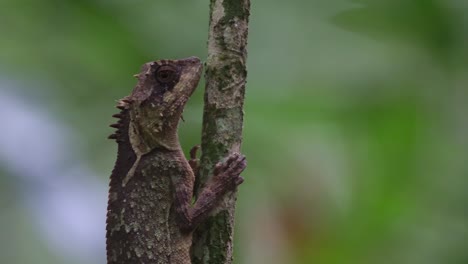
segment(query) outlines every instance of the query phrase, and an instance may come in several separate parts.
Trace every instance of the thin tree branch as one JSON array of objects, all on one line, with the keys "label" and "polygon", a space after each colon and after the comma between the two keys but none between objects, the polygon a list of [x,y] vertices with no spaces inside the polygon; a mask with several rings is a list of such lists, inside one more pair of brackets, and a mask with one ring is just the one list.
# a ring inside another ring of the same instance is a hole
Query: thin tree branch
[{"label": "thin tree branch", "polygon": [[[210,17],[208,47],[208,55],[205,76],[206,80],[205,101],[203,120],[202,143],[202,150],[199,188],[207,181],[215,163],[231,152],[239,152],[242,141],[243,115],[244,98],[246,79],[246,50],[248,31],[248,23],[250,11],[250,0],[210,0]],[[192,247],[192,260],[194,264],[232,264],[234,217],[236,193],[232,193],[227,196],[217,212],[199,227],[194,237],[194,243]]]}]

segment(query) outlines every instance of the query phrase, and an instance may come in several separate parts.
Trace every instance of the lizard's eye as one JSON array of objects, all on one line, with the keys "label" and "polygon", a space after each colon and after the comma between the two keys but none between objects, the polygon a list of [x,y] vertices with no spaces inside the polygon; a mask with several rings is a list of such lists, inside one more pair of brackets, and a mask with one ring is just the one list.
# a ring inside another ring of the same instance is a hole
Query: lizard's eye
[{"label": "lizard's eye", "polygon": [[162,83],[169,83],[175,80],[177,76],[177,74],[176,70],[172,66],[164,65],[157,69],[157,70],[155,74],[157,81],[158,81]]}]

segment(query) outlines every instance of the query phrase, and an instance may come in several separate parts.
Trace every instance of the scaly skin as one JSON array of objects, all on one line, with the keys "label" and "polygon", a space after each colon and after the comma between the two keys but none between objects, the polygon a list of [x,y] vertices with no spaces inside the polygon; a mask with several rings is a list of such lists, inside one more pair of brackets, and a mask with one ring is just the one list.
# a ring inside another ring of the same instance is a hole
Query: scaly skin
[{"label": "scaly skin", "polygon": [[222,199],[224,194],[235,189],[244,179],[239,176],[246,166],[245,157],[235,152],[215,166],[212,179],[206,185],[193,204],[193,190],[196,164],[187,161],[180,146],[177,135],[177,127],[186,102],[197,86],[202,70],[202,65],[197,57],[178,60],[163,60],[145,64],[137,77],[138,83],[130,96],[120,100],[117,106],[122,111],[115,115],[119,122],[111,126],[117,128],[117,132],[109,137],[118,141],[118,151],[117,160],[111,176],[107,217],[107,264],[135,264],[139,263],[152,264],[191,264],[190,255],[190,248],[192,244],[192,233],[196,226],[209,215]]}]

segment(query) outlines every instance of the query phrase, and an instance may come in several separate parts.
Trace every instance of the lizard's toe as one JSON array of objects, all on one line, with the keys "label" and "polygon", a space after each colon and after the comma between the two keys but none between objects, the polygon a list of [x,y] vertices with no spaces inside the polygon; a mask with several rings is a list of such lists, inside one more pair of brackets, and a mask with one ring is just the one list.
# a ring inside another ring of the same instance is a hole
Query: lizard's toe
[{"label": "lizard's toe", "polygon": [[240,176],[238,176],[235,180],[235,184],[236,186],[242,184],[244,182],[244,178]]},{"label": "lizard's toe", "polygon": [[238,175],[246,168],[247,164],[246,157],[243,155],[239,155],[236,160],[233,161],[230,165],[230,166],[226,172],[227,173],[233,175]]}]

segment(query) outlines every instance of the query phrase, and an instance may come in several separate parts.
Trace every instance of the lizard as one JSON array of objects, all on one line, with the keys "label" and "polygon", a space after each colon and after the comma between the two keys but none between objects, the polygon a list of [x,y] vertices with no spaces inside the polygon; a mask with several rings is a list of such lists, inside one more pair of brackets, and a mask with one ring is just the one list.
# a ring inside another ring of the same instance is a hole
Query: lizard
[{"label": "lizard", "polygon": [[232,153],[215,165],[210,179],[195,198],[193,190],[198,168],[196,157],[197,146],[190,151],[190,160],[186,159],[178,138],[178,126],[185,105],[197,86],[203,69],[201,61],[195,57],[176,60],[161,60],[145,63],[136,77],[138,81],[131,94],[118,101],[117,107],[121,111],[114,116],[119,122],[111,125],[117,131],[108,138],[113,139],[118,143],[117,159],[110,178],[106,228],[107,264],[191,264],[190,254],[193,230],[212,213],[222,200],[225,194],[236,189],[244,180],[240,173],[246,168],[246,157],[239,153]]}]

